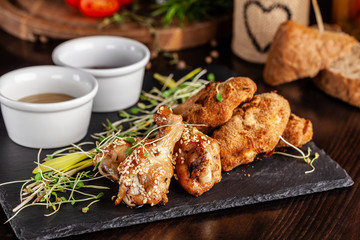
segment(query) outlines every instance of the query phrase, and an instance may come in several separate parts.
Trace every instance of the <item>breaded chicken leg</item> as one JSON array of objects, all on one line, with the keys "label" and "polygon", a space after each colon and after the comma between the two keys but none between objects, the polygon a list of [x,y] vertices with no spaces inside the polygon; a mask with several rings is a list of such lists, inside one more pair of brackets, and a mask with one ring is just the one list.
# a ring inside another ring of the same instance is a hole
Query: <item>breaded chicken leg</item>
[{"label": "breaded chicken leg", "polygon": [[175,144],[181,137],[184,127],[181,116],[173,114],[169,108],[165,107],[160,107],[154,115],[154,119],[159,128],[158,136],[154,139],[142,142],[124,161],[120,163],[118,170],[120,175],[119,180],[119,192],[115,203],[118,204],[123,200],[128,206],[133,206],[147,204],[153,205],[160,204],[164,204],[168,202],[167,194],[170,182],[173,175],[173,168],[172,157]]},{"label": "breaded chicken leg", "polygon": [[[313,127],[311,121],[297,116],[295,114],[291,114],[289,120],[285,129],[282,135],[283,138],[288,142],[297,147],[300,147],[308,142],[312,140],[313,134]],[[281,140],[280,140],[278,144],[277,143],[276,148],[288,147],[290,146]]]},{"label": "breaded chicken leg", "polygon": [[[211,130],[225,123],[231,118],[234,109],[244,102],[251,100],[257,89],[256,85],[250,78],[240,77],[234,77],[236,78],[231,78],[224,82],[218,83],[211,82],[204,87],[201,91],[173,109],[174,113],[182,115],[185,122],[192,124],[204,124],[204,126],[199,126],[198,129],[206,134]],[[217,93],[221,93],[222,101],[219,101],[216,97]]]},{"label": "breaded chicken leg", "polygon": [[288,101],[281,96],[275,93],[263,93],[254,97],[253,100],[245,104],[240,108],[236,109],[232,118],[226,123],[218,129],[214,131],[213,136],[220,143],[221,151],[221,159],[222,169],[225,171],[229,171],[241,164],[246,164],[253,161],[257,154],[271,152],[275,147],[279,141],[280,137],[284,131],[290,116],[290,107]]}]

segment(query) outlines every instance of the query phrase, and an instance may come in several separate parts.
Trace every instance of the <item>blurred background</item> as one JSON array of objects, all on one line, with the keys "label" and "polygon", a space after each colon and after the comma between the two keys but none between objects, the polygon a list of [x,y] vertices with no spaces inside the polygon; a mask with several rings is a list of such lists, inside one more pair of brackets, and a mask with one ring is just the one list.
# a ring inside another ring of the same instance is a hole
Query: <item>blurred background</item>
[{"label": "blurred background", "polygon": [[[267,14],[270,8],[269,1],[259,0],[237,0],[209,1],[199,0],[185,11],[180,4],[193,2],[186,0],[173,0],[161,1],[157,6],[155,0],[151,1],[137,0],[122,0],[125,6],[120,6],[116,12],[108,16],[95,18],[87,16],[89,9],[85,12],[81,9],[70,6],[71,2],[75,2],[80,0],[54,0],[50,1],[38,0],[31,1],[25,0],[2,0],[0,4],[0,46],[6,50],[29,60],[29,65],[51,62],[48,50],[65,40],[81,36],[101,34],[118,35],[133,38],[144,42],[152,51],[152,60],[148,67],[149,70],[155,65],[164,66],[163,61],[167,62],[167,68],[191,68],[191,59],[184,62],[183,57],[188,51],[192,51],[196,47],[201,46],[207,48],[199,56],[204,64],[210,64],[218,62],[220,57],[217,50],[219,46],[230,47],[233,38],[234,3],[257,2],[263,6],[263,12]],[[324,23],[331,24],[336,30],[340,29],[353,35],[359,39],[360,9],[360,0],[317,0]],[[311,0],[301,0],[298,8],[308,8],[308,24],[312,25],[317,24]],[[285,5],[294,1],[282,0],[274,1]],[[97,0],[86,0],[92,2]]]}]

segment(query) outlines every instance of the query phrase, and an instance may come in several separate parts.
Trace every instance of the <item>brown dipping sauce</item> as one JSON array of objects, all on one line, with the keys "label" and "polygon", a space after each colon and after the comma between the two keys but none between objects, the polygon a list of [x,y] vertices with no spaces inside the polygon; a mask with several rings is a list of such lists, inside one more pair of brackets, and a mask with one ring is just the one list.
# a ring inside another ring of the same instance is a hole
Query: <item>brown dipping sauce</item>
[{"label": "brown dipping sauce", "polygon": [[74,99],[75,98],[71,96],[66,94],[54,93],[45,93],[43,94],[39,94],[31,95],[20,99],[17,101],[32,103],[53,103],[66,101]]}]

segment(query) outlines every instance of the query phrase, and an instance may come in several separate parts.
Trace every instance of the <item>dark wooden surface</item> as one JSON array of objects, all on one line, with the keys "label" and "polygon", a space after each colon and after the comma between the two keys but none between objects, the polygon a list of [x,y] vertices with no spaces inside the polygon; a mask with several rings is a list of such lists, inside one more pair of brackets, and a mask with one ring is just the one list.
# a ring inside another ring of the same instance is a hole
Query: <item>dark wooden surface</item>
[{"label": "dark wooden surface", "polygon": [[[219,50],[220,56],[214,63],[226,65],[239,75],[251,77],[258,85],[258,93],[276,90],[288,99],[293,112],[311,120],[314,126],[314,142],[343,167],[349,174],[355,182],[352,187],[340,189],[293,198],[280,200],[224,210],[203,214],[110,230],[66,238],[75,240],[82,239],[177,239],[181,240],[192,239],[360,239],[360,146],[360,110],[328,96],[316,88],[310,78],[273,88],[263,84],[262,77],[263,66],[248,63],[241,60],[231,53],[230,40],[219,43],[218,48],[207,45],[197,48],[181,51],[180,58],[184,59],[190,68],[206,65],[204,58],[214,49]],[[51,64],[51,51],[59,43],[50,42],[46,44],[24,42],[0,31],[0,75],[17,68],[34,65]],[[175,69],[168,65],[166,59],[160,57],[152,61],[152,71],[170,71]],[[9,224],[0,224],[0,239],[16,239]],[[4,222],[6,218],[1,208],[0,213],[0,223]],[[0,126],[0,135],[6,135],[4,126]],[[0,161],[4,160],[7,156],[1,156]]]},{"label": "dark wooden surface", "polygon": [[0,28],[2,28],[12,35],[24,40],[31,41],[43,40],[48,38],[59,39],[63,40],[78,37],[93,35],[113,35],[131,38],[142,42],[151,48],[158,47],[163,50],[178,50],[190,47],[198,46],[208,42],[214,37],[225,36],[229,36],[231,32],[232,13],[228,14],[213,20],[199,23],[190,24],[182,28],[175,26],[164,28],[157,28],[154,30],[158,39],[157,46],[155,46],[153,33],[147,28],[136,23],[130,23],[122,24],[121,28],[115,24],[107,26],[99,30],[100,20],[86,17],[78,11],[68,5],[62,0],[54,0],[50,1],[38,0],[2,0],[0,3]]}]

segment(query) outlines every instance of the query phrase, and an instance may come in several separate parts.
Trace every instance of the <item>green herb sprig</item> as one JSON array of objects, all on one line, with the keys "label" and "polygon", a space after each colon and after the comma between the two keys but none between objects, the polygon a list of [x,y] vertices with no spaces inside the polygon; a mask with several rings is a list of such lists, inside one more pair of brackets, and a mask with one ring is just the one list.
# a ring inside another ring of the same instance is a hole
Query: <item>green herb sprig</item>
[{"label": "green herb sprig", "polygon": [[320,155],[316,152],[314,157],[311,159],[310,160],[311,150],[309,147],[306,155],[301,149],[300,149],[287,141],[281,136],[280,135],[280,139],[285,143],[300,153],[300,156],[283,152],[275,152],[272,154],[277,154],[290,157],[299,159],[303,159],[305,162],[311,166],[312,170],[306,171],[305,174],[311,173],[315,171],[315,167],[313,165],[314,161],[319,158]]},{"label": "green herb sprig", "polygon": [[[104,124],[105,131],[103,132],[93,134],[93,137],[97,139],[104,139],[114,134],[120,137],[129,137],[144,136],[151,132],[155,125],[153,115],[160,106],[168,106],[169,108],[173,108],[187,99],[200,91],[209,81],[200,78],[207,72],[201,68],[197,68],[175,81],[172,75],[168,76],[164,76],[156,73],[152,76],[163,86],[161,89],[154,87],[148,92],[143,91],[140,97],[140,101],[136,107],[131,108],[129,112],[121,111],[119,115],[121,119],[112,123],[110,128],[108,124]],[[129,124],[129,128],[123,131],[125,124]]]},{"label": "green herb sprig", "polygon": [[[92,189],[105,190],[110,188],[105,186],[93,185],[88,184],[88,182],[104,177],[94,177],[90,171],[80,171],[92,165],[91,159],[83,159],[89,157],[88,152],[78,152],[63,155],[61,151],[51,155],[50,163],[40,163],[40,159],[41,149],[38,154],[37,166],[34,170],[35,175],[28,180],[8,182],[0,184],[0,186],[22,182],[23,184],[20,189],[20,204],[13,209],[14,215],[5,222],[9,222],[23,210],[31,206],[44,206],[53,210],[51,213],[44,215],[49,217],[59,211],[62,204],[69,203],[73,205],[76,203],[86,201],[97,200],[103,196],[102,191],[98,194],[91,194],[84,191],[86,189]],[[62,154],[59,158],[57,154]],[[74,163],[74,159],[79,160]]]},{"label": "green herb sprig", "polygon": [[217,83],[216,88],[216,97],[217,101],[222,102],[223,100],[222,96],[219,91],[218,86],[219,88],[219,83]]},{"label": "green herb sprig", "polygon": [[197,21],[203,21],[213,19],[226,13],[232,13],[233,9],[233,0],[219,0],[215,1],[203,0],[169,0],[158,4],[151,4],[149,9],[148,2],[144,2],[140,3],[134,2],[131,8],[122,9],[118,12],[111,16],[103,19],[99,24],[99,29],[104,28],[113,23],[119,26],[127,22],[133,22],[148,28],[153,33],[155,32],[155,28],[162,27],[167,27],[173,23],[177,22],[182,28],[185,24]]},{"label": "green herb sprig", "polygon": [[220,0],[216,1],[200,0],[168,0],[163,3],[153,5],[153,10],[151,14],[153,16],[161,16],[162,21],[164,26],[168,26],[175,21],[177,21],[181,27],[182,26],[187,23],[197,21],[202,21],[210,19],[220,15],[224,13],[232,11],[233,7],[233,0]]}]

